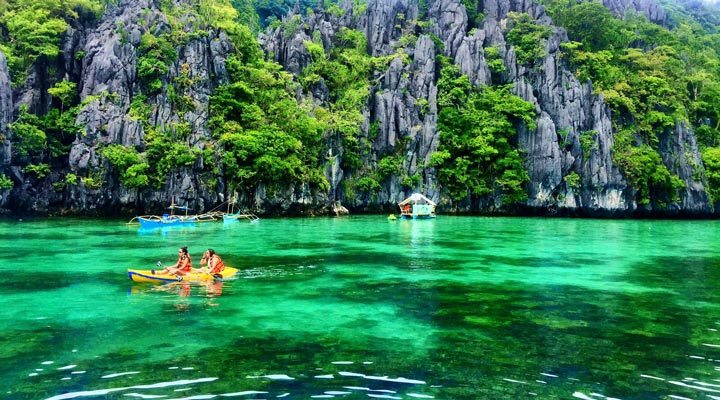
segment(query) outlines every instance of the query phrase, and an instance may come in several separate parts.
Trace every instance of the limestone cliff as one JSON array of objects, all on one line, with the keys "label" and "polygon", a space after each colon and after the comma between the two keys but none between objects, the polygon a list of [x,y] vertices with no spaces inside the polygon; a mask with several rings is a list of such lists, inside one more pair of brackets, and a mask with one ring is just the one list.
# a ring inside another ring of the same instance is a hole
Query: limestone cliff
[{"label": "limestone cliff", "polygon": [[[434,58],[439,53],[449,56],[476,85],[490,84],[494,80],[512,84],[517,95],[534,104],[539,117],[536,130],[519,129],[519,144],[526,155],[526,165],[531,177],[527,209],[542,212],[560,211],[590,215],[619,215],[658,212],[656,204],[639,206],[635,201],[636,190],[629,186],[612,157],[613,129],[610,110],[599,95],[594,94],[591,83],[580,83],[562,62],[559,45],[568,40],[563,30],[553,27],[553,34],[546,43],[545,56],[539,66],[529,68],[517,62],[514,48],[507,41],[505,27],[509,12],[528,13],[537,23],[552,26],[552,21],[538,3],[492,0],[483,2],[484,20],[479,27],[469,30],[465,6],[455,0],[437,0],[429,3],[427,18],[431,24],[429,32],[440,38],[444,47],[439,51],[427,34],[419,37],[414,47],[407,50],[413,60],[408,66],[396,59],[381,76],[366,107],[367,125],[376,122],[380,128],[373,147],[377,154],[385,153],[403,139],[405,159],[404,167],[410,175],[423,170],[423,190],[438,201],[444,199],[432,169],[423,168],[440,140],[437,130],[437,79]],[[368,38],[368,53],[375,55],[391,54],[403,32],[409,30],[417,11],[416,5],[403,0],[381,1],[371,0],[362,18],[339,19],[322,11],[307,18],[305,28],[288,37],[279,27],[263,38],[265,50],[290,70],[298,74],[309,58],[303,44],[313,31],[320,31],[325,39],[342,27],[363,30]],[[662,144],[663,159],[667,167],[681,178],[686,186],[679,203],[662,212],[706,215],[713,212],[699,171],[702,167],[694,134],[684,124],[679,123],[674,132],[667,132]],[[396,180],[390,179],[376,197],[357,202],[353,206],[372,208],[376,203],[390,205],[409,193],[399,186]],[[646,13],[652,20],[661,21],[665,16],[654,2],[607,4],[614,12],[624,12],[630,9]],[[484,56],[484,49],[491,46],[499,49],[506,71],[500,74],[492,73]],[[579,137],[584,134],[592,134],[592,146],[583,149]],[[565,178],[572,173],[581,177],[580,185],[570,185]],[[491,211],[500,207],[495,201],[481,206],[481,211]],[[352,5],[344,4],[344,15],[353,15]],[[419,99],[427,100],[427,110],[421,110],[417,103]],[[372,157],[365,162],[375,163],[378,157]],[[463,206],[465,210],[473,209],[469,203]],[[317,102],[326,100],[316,96]]]},{"label": "limestone cliff", "polygon": [[[332,12],[319,7],[308,15],[289,14],[284,21],[302,21],[290,32],[281,24],[261,33],[259,39],[265,53],[297,77],[313,61],[305,43],[316,38],[329,51],[340,28],[357,29],[365,34],[370,56],[399,55],[382,70],[373,71],[371,92],[362,109],[361,135],[371,143],[371,149],[362,162],[375,167],[383,154],[403,154],[402,176],[421,176],[413,188],[402,183],[399,174],[384,179],[378,193],[347,197],[342,184],[356,172],[343,166],[344,146],[333,137],[326,137],[325,175],[330,185],[328,192],[311,194],[292,186],[269,196],[261,185],[256,191],[240,193],[242,205],[258,212],[327,212],[338,200],[353,211],[394,210],[395,204],[413,191],[420,190],[447,209],[450,203],[428,162],[442,139],[438,131],[438,55],[449,56],[474,85],[511,84],[516,95],[533,104],[537,114],[536,129],[518,126],[517,145],[522,149],[530,181],[527,187],[528,199],[519,209],[524,212],[593,215],[710,215],[714,212],[706,190],[702,162],[693,130],[683,121],[663,134],[659,146],[663,163],[686,184],[679,200],[669,206],[656,203],[638,205],[635,188],[630,186],[613,159],[614,133],[610,110],[601,95],[594,94],[591,82],[580,83],[562,60],[560,45],[568,40],[564,31],[554,26],[542,6],[530,0],[485,0],[478,11],[485,16],[480,23],[470,21],[465,6],[457,0],[430,0],[422,11],[415,0],[370,0],[364,9],[354,9],[350,1],[343,2]],[[127,189],[119,182],[117,173],[100,152],[106,145],[119,144],[143,151],[149,127],[174,131],[179,124],[190,128],[184,143],[201,151],[219,146],[209,129],[210,97],[216,88],[227,81],[226,60],[236,49],[223,30],[210,29],[175,46],[177,58],[169,63],[167,72],[160,78],[162,86],[142,104],[149,120],[141,121],[132,114],[133,102],[141,92],[137,73],[140,43],[144,33],[159,35],[170,30],[173,23],[155,0],[121,0],[96,21],[78,21],[63,35],[62,56],[52,68],[40,63],[31,67],[24,82],[12,90],[4,56],[0,52],[0,169],[16,183],[11,195],[0,189],[0,206],[16,210],[90,212],[101,213],[158,211],[172,201],[200,210],[210,209],[231,197],[221,167],[211,186],[200,157],[191,165],[171,170],[160,190]],[[52,105],[46,90],[63,78],[77,83],[82,106],[75,121],[81,131],[71,145],[67,159],[45,179],[35,179],[13,164],[8,127],[24,103],[34,113],[45,114]],[[550,27],[553,32],[545,42],[544,57],[532,67],[518,62],[517,51],[507,39],[508,13],[526,13],[538,24]],[[631,10],[643,13],[652,21],[662,23],[667,16],[654,1],[607,1],[603,4],[619,15]],[[469,200],[452,204],[453,209],[468,212],[508,212],[497,199],[491,198],[478,202]],[[324,106],[329,100],[328,87],[321,81],[296,96]],[[60,188],[52,185],[68,174],[102,177],[102,186],[88,186],[83,181]],[[489,46],[498,50],[503,70],[490,68],[486,55]],[[174,100],[181,96],[193,106],[180,112]],[[400,42],[407,33],[418,34],[412,43]],[[172,5],[181,9],[186,2],[175,0]],[[188,78],[183,86],[177,83],[182,78]],[[590,138],[581,144],[583,134]]]},{"label": "limestone cliff", "polygon": [[[12,119],[13,112],[12,97],[12,93],[9,74],[6,59],[4,54],[0,51],[0,147],[0,171],[8,168],[11,164],[11,144],[9,138],[9,125]],[[7,199],[10,189],[0,189],[0,208],[5,208],[8,202]]]},{"label": "limestone cliff", "polygon": [[[98,26],[87,32],[80,84],[81,99],[92,99],[78,115],[77,124],[83,128],[83,132],[72,146],[68,162],[71,171],[81,173],[90,169],[109,168],[98,153],[98,147],[109,144],[119,144],[143,149],[145,133],[142,122],[128,114],[134,97],[139,94],[136,72],[138,57],[137,49],[143,33],[161,34],[170,29],[166,17],[151,0],[129,0],[109,12]],[[215,86],[226,79],[224,61],[233,48],[224,33],[212,31],[206,36],[188,41],[177,49],[178,57],[170,66],[161,91],[149,99],[149,104],[143,105],[148,109],[150,126],[169,128],[180,122],[189,124],[191,133],[187,140],[190,146],[203,148],[210,135],[208,129],[208,102]],[[124,188],[108,173],[109,184],[97,191],[89,191],[82,187],[73,188],[68,204],[80,210],[98,208],[139,206],[150,209],[159,209],[173,201],[179,204],[191,204],[201,210],[225,200],[221,186],[219,191],[208,190],[192,167],[173,171],[162,190],[149,194]],[[169,98],[170,90],[176,96],[188,96],[194,107],[188,112],[179,113]],[[173,80],[182,74],[188,78],[191,84],[181,88],[173,84]],[[123,34],[118,34],[118,25],[124,28]]]}]

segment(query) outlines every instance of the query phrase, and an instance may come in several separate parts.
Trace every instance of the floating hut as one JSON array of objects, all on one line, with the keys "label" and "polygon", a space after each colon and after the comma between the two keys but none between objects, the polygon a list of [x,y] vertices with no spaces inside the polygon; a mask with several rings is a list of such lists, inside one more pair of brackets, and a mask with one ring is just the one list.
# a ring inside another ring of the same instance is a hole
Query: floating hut
[{"label": "floating hut", "polygon": [[399,203],[401,218],[418,219],[435,218],[435,209],[436,203],[419,193],[413,193],[410,197]]}]

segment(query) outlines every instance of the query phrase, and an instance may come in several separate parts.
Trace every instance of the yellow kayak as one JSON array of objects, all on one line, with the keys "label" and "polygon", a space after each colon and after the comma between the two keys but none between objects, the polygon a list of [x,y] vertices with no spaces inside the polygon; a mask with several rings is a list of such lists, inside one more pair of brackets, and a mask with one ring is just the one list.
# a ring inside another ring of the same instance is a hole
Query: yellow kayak
[{"label": "yellow kayak", "polygon": [[132,281],[137,282],[162,283],[166,283],[184,281],[192,282],[209,281],[217,279],[225,279],[232,278],[237,274],[238,269],[230,267],[225,267],[223,271],[217,276],[194,269],[193,271],[188,274],[182,276],[165,273],[161,273],[158,271],[152,272],[155,270],[138,270],[128,269],[128,276]]}]

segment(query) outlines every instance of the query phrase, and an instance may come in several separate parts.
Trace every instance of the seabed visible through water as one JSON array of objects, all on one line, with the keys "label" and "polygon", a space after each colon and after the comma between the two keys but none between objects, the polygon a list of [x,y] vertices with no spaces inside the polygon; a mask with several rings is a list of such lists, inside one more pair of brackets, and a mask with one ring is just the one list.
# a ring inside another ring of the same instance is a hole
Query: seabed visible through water
[{"label": "seabed visible through water", "polygon": [[[192,228],[140,231],[113,220],[58,219],[1,220],[0,230],[0,397],[7,399],[132,398],[193,399],[323,398],[352,399],[506,399],[529,398],[560,399],[720,399],[720,224],[716,221],[659,221],[460,217],[440,216],[434,220],[386,220],[385,216],[356,216],[344,218],[266,219],[257,224],[204,223]],[[157,261],[172,265],[178,247],[187,245],[196,264],[205,248],[214,248],[229,265],[242,269],[237,280],[204,284],[138,285],[127,280],[127,268],[151,269]]]}]

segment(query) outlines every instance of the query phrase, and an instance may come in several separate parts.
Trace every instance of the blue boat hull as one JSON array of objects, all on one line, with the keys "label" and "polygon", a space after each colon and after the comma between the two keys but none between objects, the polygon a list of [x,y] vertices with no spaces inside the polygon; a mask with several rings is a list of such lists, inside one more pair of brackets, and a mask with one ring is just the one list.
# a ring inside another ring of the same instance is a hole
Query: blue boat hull
[{"label": "blue boat hull", "polygon": [[155,219],[146,219],[138,216],[138,220],[140,224],[140,227],[145,229],[150,228],[172,227],[187,226],[193,226],[197,221],[191,220],[184,220],[177,218],[165,218],[157,220]]}]

